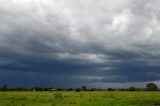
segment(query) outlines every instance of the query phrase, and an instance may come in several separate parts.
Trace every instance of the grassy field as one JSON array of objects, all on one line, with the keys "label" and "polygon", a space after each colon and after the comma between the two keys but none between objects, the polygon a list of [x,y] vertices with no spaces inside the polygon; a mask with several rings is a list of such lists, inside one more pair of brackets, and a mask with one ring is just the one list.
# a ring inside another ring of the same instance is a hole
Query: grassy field
[{"label": "grassy field", "polygon": [[96,92],[58,92],[54,91],[56,92],[0,92],[0,106],[160,106],[160,92],[121,92],[117,91],[113,92],[102,91]]}]

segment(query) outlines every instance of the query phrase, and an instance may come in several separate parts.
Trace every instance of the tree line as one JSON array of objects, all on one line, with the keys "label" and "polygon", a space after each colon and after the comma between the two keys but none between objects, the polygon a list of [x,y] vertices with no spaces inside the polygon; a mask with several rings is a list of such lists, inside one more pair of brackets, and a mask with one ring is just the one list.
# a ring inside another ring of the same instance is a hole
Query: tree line
[{"label": "tree line", "polygon": [[133,86],[126,89],[122,88],[122,89],[106,88],[108,89],[96,88],[87,88],[84,84],[82,87],[78,88],[57,88],[47,87],[49,88],[45,87],[37,87],[29,88],[21,87],[11,88],[7,86],[9,85],[5,84],[1,87],[0,86],[0,91],[78,91],[76,92],[85,91],[159,91],[158,86],[154,83],[148,83],[147,85],[146,83],[146,88],[137,88],[133,87]]}]

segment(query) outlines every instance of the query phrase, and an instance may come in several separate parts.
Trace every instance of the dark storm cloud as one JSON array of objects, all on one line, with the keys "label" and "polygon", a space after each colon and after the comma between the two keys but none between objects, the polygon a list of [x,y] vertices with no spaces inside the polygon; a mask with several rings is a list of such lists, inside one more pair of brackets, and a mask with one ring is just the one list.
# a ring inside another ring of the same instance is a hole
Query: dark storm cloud
[{"label": "dark storm cloud", "polygon": [[2,0],[0,2],[0,78],[0,82],[3,83],[7,82],[13,86],[32,86],[37,85],[50,86],[65,86],[63,87],[71,86],[76,87],[85,84],[92,86],[100,86],[104,87],[107,83],[111,85],[117,84],[132,83],[137,82],[139,87],[139,82],[159,81],[160,57],[160,46],[159,39],[160,25],[159,14],[160,10],[158,0],[140,0],[142,1],[134,0],[99,0],[101,1],[93,0],[88,0],[86,1],[82,0],[78,1],[72,0],[8,0],[10,1]]}]

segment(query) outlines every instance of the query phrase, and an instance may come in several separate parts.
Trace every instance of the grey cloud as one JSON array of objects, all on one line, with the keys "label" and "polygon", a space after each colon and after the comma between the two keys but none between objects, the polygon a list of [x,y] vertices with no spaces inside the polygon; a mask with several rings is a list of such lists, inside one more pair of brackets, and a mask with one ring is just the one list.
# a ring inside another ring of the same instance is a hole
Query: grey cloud
[{"label": "grey cloud", "polygon": [[[72,82],[71,86],[77,86],[84,83],[90,84],[93,83],[103,83],[134,82],[157,81],[159,80],[159,54],[160,56],[159,47],[159,34],[160,30],[159,19],[159,1],[155,0],[152,1],[148,0],[123,0],[119,1],[115,0],[102,0],[98,1],[94,0],[86,0],[88,1],[81,0],[77,1],[73,0],[39,0],[35,1],[29,0],[0,0],[0,66],[1,76],[10,76],[11,72],[13,76],[9,79],[1,78],[1,82],[7,82],[13,83],[17,80],[21,79],[25,82],[31,82],[25,78],[30,77],[35,80],[35,84],[40,80],[48,80],[41,85],[48,85],[54,82],[55,85],[60,86],[66,83]],[[31,77],[31,73],[37,73],[37,76]],[[62,84],[55,84],[59,80]],[[20,79],[16,79],[16,75],[18,75]],[[12,78],[15,78],[14,82],[12,82]],[[7,74],[3,74],[7,71]],[[63,77],[65,81],[62,81]]]}]

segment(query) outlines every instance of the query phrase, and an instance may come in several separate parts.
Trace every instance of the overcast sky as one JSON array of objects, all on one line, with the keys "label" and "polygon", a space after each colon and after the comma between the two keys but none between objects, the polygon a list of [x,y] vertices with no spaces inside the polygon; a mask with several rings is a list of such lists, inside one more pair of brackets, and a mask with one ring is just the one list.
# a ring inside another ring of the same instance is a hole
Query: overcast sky
[{"label": "overcast sky", "polygon": [[79,87],[82,85],[86,85],[90,87],[103,87],[101,88],[113,87],[117,88],[133,86],[140,87],[145,87],[145,84],[149,82],[155,82],[160,85],[159,83],[160,77],[160,8],[160,0],[0,0],[0,82],[0,86],[6,83],[11,86],[22,86],[29,87],[36,86],[69,87]]}]

